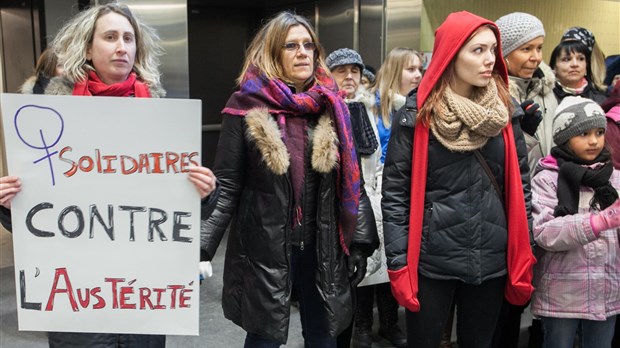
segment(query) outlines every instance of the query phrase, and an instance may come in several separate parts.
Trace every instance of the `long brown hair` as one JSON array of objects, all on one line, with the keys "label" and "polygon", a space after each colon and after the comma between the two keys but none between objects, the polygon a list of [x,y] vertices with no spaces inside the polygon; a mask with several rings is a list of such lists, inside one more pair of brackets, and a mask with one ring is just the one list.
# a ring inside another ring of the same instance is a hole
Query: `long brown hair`
[{"label": "long brown hair", "polygon": [[279,79],[290,84],[291,81],[287,81],[280,59],[282,55],[282,47],[291,28],[300,25],[306,29],[316,46],[314,53],[314,68],[322,67],[326,74],[331,74],[324,61],[324,49],[318,41],[318,37],[309,21],[304,17],[300,16],[288,11],[284,11],[279,13],[262,26],[251,42],[246,51],[244,64],[240,74],[237,79],[237,84],[241,85],[248,70],[251,66],[255,67],[269,79]]},{"label": "long brown hair", "polygon": [[[487,28],[491,29],[494,33],[499,43],[499,34],[494,26],[488,25],[483,25],[472,34],[459,50],[457,54],[447,67],[433,88],[422,106],[418,106],[419,110],[417,120],[428,127],[430,124],[430,120],[433,116],[434,111],[441,101],[441,99],[455,75],[455,62],[464,46],[482,29]],[[492,77],[496,83],[498,96],[511,115],[513,109],[513,105],[507,84],[497,70],[493,68]],[[485,87],[473,87],[472,100],[479,94],[484,93]],[[496,51],[496,60],[502,58],[500,53]]]}]

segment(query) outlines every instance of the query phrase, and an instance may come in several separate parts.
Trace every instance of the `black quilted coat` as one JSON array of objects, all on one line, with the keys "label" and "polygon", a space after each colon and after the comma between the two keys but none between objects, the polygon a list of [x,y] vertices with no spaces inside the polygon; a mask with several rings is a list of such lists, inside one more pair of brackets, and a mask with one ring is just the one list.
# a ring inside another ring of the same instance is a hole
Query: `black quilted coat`
[{"label": "black quilted coat", "polygon": [[[428,171],[425,197],[422,239],[418,272],[428,278],[443,280],[454,279],[470,284],[477,284],[507,274],[506,256],[507,240],[507,222],[502,202],[490,179],[473,152],[452,152],[443,146],[431,132],[429,136]],[[384,169],[382,205],[386,254],[389,270],[401,269],[406,263],[408,234],[409,230],[410,195],[413,137],[417,111],[415,89],[408,97],[405,105],[395,116]],[[511,120],[518,155],[529,223],[531,232],[531,198],[526,146],[519,119],[523,113],[517,104]],[[504,141],[501,134],[489,140],[481,150],[503,194],[504,186]]]},{"label": "black quilted coat", "polygon": [[[347,272],[347,258],[340,244],[337,226],[338,210],[336,191],[337,137],[328,115],[308,117],[308,150],[302,197],[303,226],[294,233],[291,228],[293,216],[293,192],[289,170],[289,155],[274,117],[265,109],[252,109],[245,117],[224,115],[214,168],[221,189],[215,211],[202,227],[202,249],[209,259],[213,256],[226,230],[230,226],[225,260],[222,304],[225,316],[248,332],[285,343],[288,335],[291,293],[290,260],[293,240],[296,246],[307,241],[316,249],[318,264],[316,283],[328,316],[330,334],[334,337],[349,325],[352,317],[352,294]],[[358,221],[351,248],[360,248],[369,256],[379,244],[374,217],[362,184]]]}]

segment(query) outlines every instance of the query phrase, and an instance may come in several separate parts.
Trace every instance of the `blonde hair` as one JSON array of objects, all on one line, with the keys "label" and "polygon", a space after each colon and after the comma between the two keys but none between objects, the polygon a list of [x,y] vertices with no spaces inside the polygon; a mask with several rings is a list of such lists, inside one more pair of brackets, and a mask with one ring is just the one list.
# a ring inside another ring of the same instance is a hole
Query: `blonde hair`
[{"label": "blonde hair", "polygon": [[391,127],[391,112],[394,107],[394,95],[400,93],[400,86],[402,77],[402,73],[406,66],[417,56],[421,63],[423,60],[420,53],[410,48],[402,47],[396,47],[389,52],[377,75],[372,93],[379,93],[380,105],[375,104],[373,108],[375,115],[380,115],[386,128]]},{"label": "blonde hair", "polygon": [[293,83],[286,78],[283,67],[280,61],[283,51],[282,47],[285,43],[289,30],[293,27],[301,25],[307,30],[312,40],[316,46],[314,53],[314,69],[321,67],[329,76],[330,72],[324,61],[324,50],[318,41],[318,38],[312,26],[306,18],[287,11],[284,11],[277,14],[262,26],[251,42],[246,51],[244,64],[240,74],[237,80],[237,84],[241,85],[244,81],[247,71],[253,66],[256,68],[269,79],[279,79],[287,83]]},{"label": "blonde hair", "polygon": [[126,18],[134,29],[136,44],[136,55],[133,70],[142,81],[152,88],[161,88],[159,67],[160,63],[159,58],[164,52],[159,38],[154,29],[138,20],[126,5],[115,3],[95,6],[76,15],[61,28],[51,45],[59,60],[63,62],[64,74],[71,82],[75,83],[86,79],[88,71],[97,71],[86,58],[87,52],[92,44],[97,20],[108,13],[116,13]]},{"label": "blonde hair", "polygon": [[604,54],[596,42],[595,42],[591,53],[591,57],[590,61],[591,65],[591,70],[592,74],[591,79],[596,89],[602,92],[606,91],[607,87],[604,82],[605,81],[606,73],[605,55]]}]

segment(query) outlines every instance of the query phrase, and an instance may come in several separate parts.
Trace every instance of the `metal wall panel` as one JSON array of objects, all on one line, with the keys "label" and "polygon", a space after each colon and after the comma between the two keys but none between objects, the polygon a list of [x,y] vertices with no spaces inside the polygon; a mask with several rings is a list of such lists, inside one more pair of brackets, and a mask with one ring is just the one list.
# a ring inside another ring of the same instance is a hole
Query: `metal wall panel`
[{"label": "metal wall panel", "polygon": [[162,40],[162,44],[165,50],[165,54],[161,59],[162,83],[167,92],[167,97],[172,98],[189,98],[188,38],[187,27],[187,4],[185,0],[123,0],[140,19],[156,29],[158,34]]},{"label": "metal wall panel", "polygon": [[355,17],[356,11],[354,4],[354,0],[342,0],[338,1],[326,0],[322,0],[317,2],[318,10],[318,33],[321,43],[324,47],[327,54],[339,48],[356,48],[357,44],[354,40],[354,27],[357,22]]},{"label": "metal wall panel", "polygon": [[408,47],[416,50],[420,50],[420,28],[421,20],[422,0],[386,0],[385,11],[385,19],[386,23],[385,36],[385,50],[386,54],[392,49],[396,47]]},{"label": "metal wall panel", "polygon": [[32,74],[36,59],[40,53],[40,34],[37,30],[39,29],[38,21],[35,25],[34,19],[38,19],[38,10],[35,10],[32,1],[3,0],[3,2],[0,6],[0,25],[2,28],[3,42],[2,49],[3,58],[2,62],[4,91],[10,93],[16,93],[24,80]]},{"label": "metal wall panel", "polygon": [[384,36],[383,16],[384,4],[383,0],[360,0],[359,41],[359,52],[365,64],[370,65],[378,71],[385,55],[384,46],[385,41]]}]

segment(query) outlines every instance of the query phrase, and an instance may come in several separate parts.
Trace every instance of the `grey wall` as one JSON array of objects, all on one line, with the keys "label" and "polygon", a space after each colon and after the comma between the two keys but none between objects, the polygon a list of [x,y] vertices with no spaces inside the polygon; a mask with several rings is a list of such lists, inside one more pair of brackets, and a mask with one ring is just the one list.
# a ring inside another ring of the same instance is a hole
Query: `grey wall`
[{"label": "grey wall", "polygon": [[44,10],[45,16],[45,29],[47,43],[49,44],[65,22],[78,12],[78,0],[45,0],[45,6]]}]

